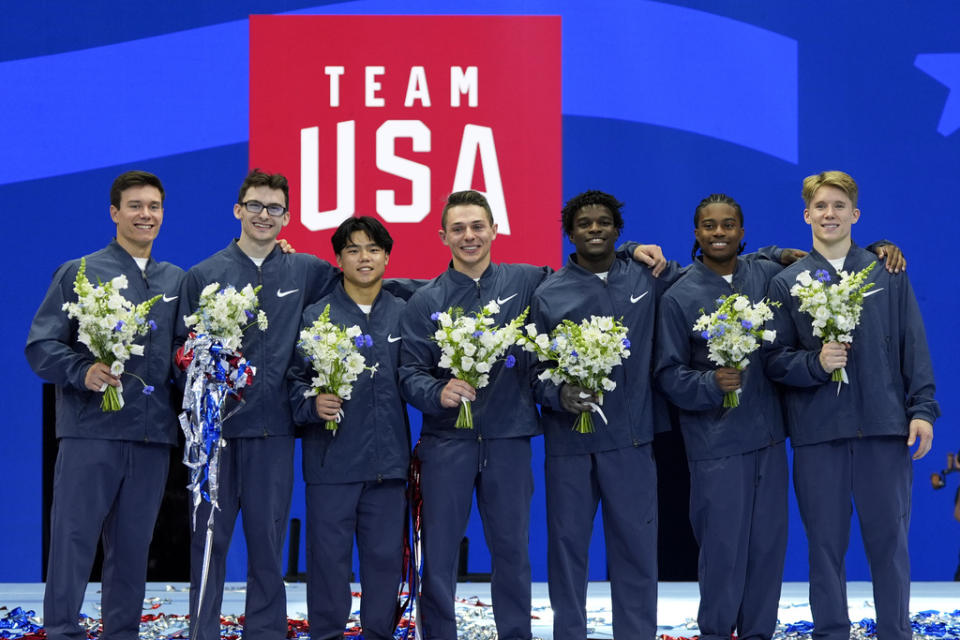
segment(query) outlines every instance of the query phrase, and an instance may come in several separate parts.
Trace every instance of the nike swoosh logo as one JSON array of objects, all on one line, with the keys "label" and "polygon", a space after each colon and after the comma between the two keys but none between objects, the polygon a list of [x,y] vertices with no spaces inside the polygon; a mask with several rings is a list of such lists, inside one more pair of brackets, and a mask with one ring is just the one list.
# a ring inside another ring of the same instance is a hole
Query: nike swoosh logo
[{"label": "nike swoosh logo", "polygon": [[280,298],[285,297],[298,291],[299,291],[299,289],[295,289],[287,291],[282,291],[282,290],[278,288],[277,293],[277,297]]},{"label": "nike swoosh logo", "polygon": [[162,298],[163,302],[169,302],[177,300],[179,296],[174,296],[170,297],[165,294],[164,293]]},{"label": "nike swoosh logo", "polygon": [[388,333],[387,340],[389,343],[393,343],[402,339],[402,337],[393,337],[389,334]]},{"label": "nike swoosh logo", "polygon": [[649,293],[649,291],[645,291],[645,292],[639,295],[640,296],[635,296],[631,295],[630,298],[630,304],[634,304],[644,297]]},{"label": "nike swoosh logo", "polygon": [[515,293],[503,299],[502,299],[498,297],[496,301],[498,305],[502,305],[504,304],[518,295],[519,294]]},{"label": "nike swoosh logo", "polygon": [[883,288],[878,288],[880,289],[875,289],[865,292],[863,295],[864,298],[884,290]]}]

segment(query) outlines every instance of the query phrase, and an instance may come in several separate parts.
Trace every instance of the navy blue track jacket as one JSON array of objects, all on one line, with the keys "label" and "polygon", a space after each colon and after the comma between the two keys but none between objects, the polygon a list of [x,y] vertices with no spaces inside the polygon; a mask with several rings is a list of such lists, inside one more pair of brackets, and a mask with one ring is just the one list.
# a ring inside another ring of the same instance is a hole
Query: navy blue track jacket
[{"label": "navy blue track jacket", "polygon": [[[243,390],[243,406],[223,424],[223,436],[227,438],[295,435],[286,380],[286,374],[293,356],[303,309],[309,303],[318,299],[334,285],[340,272],[329,263],[307,254],[284,254],[277,245],[259,267],[240,248],[234,240],[228,246],[191,268],[184,279],[181,296],[178,344],[185,342],[188,331],[181,318],[196,310],[202,289],[214,281],[223,286],[232,285],[238,290],[249,284],[262,287],[258,295],[260,307],[268,317],[268,327],[264,332],[255,324],[245,330],[241,351],[256,371],[253,384]],[[237,401],[232,396],[227,398],[224,408],[224,416],[233,410]]]},{"label": "navy blue track jacket", "polygon": [[178,427],[176,416],[179,409],[171,398],[171,347],[178,320],[178,297],[183,275],[182,269],[167,262],[157,262],[151,256],[143,273],[131,255],[114,240],[104,248],[86,257],[86,275],[91,282],[107,281],[123,273],[128,281],[128,288],[119,293],[136,305],[157,295],[163,295],[153,306],[148,316],[158,326],[135,342],[144,346],[144,356],[132,356],[126,363],[126,370],[138,376],[156,389],[149,395],[143,394],[143,384],[131,376],[122,376],[124,407],[116,412],[101,412],[102,393],[87,390],[84,383],[86,372],[96,360],[86,346],[77,341],[78,322],[68,319],[61,305],[78,300],[73,287],[80,260],[69,261],[57,269],[47,293],[32,322],[25,350],[30,367],[42,378],[56,385],[57,438],[71,437],[176,444]]},{"label": "navy blue track jacket", "polygon": [[501,311],[493,317],[498,325],[511,321],[529,305],[534,291],[551,269],[522,264],[499,264],[491,263],[477,282],[452,267],[421,288],[410,298],[402,319],[403,344],[401,351],[400,381],[403,394],[407,401],[423,413],[423,433],[456,438],[502,438],[532,436],[540,433],[538,417],[529,385],[530,371],[535,359],[516,345],[507,352],[517,358],[516,366],[508,369],[501,360],[491,369],[489,385],[478,391],[476,400],[472,404],[475,429],[456,429],[454,425],[458,414],[458,408],[445,408],[440,405],[440,392],[453,375],[448,369],[439,369],[440,349],[432,339],[438,325],[429,317],[436,312],[443,312],[454,306],[461,306],[465,313],[477,312],[491,300],[498,301]]},{"label": "navy blue track jacket", "polygon": [[785,440],[785,429],[777,390],[764,373],[759,349],[748,356],[750,363],[741,374],[740,408],[728,409],[722,407],[724,392],[717,386],[714,375],[717,365],[708,359],[707,341],[692,328],[702,312],[713,313],[718,297],[739,293],[746,296],[755,304],[765,297],[771,279],[783,268],[776,262],[739,257],[731,284],[697,259],[686,272],[663,296],[659,313],[656,352],[656,382],[679,411],[679,419],[689,460],[711,459],[746,453]]},{"label": "navy blue track jacket", "polygon": [[[771,281],[768,297],[783,303],[770,326],[778,332],[774,344],[762,353],[769,378],[786,385],[783,396],[791,444],[797,446],[853,437],[908,435],[909,419],[920,418],[933,423],[941,413],[935,398],[935,383],[923,322],[911,284],[906,274],[891,274],[879,263],[867,278],[876,285],[864,300],[860,323],[854,331],[846,368],[851,385],[843,384],[839,392],[818,361],[822,340],[812,334],[811,316],[798,311],[799,300],[789,294],[801,271],[827,270],[833,283],[840,281],[836,271],[824,257],[815,251],[785,269]],[[847,254],[843,267],[846,272],[860,271],[878,259],[874,254],[854,245]]]},{"label": "navy blue track jacket", "polygon": [[565,410],[560,402],[560,387],[549,381],[535,381],[535,398],[541,405],[547,455],[563,455],[599,452],[646,444],[652,441],[655,432],[669,428],[665,401],[652,387],[652,360],[657,307],[661,295],[679,276],[681,269],[677,263],[671,261],[659,278],[654,278],[648,267],[633,260],[625,252],[618,252],[605,281],[576,263],[573,255],[564,267],[546,279],[535,293],[531,314],[539,332],[548,334],[565,318],[577,323],[593,315],[614,317],[627,326],[631,355],[619,366],[613,369],[610,376],[617,386],[613,391],[604,393],[602,409],[610,424],[605,424],[598,414],[593,415],[595,433],[582,434],[571,430],[577,416]]},{"label": "navy blue track jacket", "polygon": [[359,348],[368,366],[377,365],[377,373],[362,372],[353,384],[351,399],[344,401],[342,407],[344,414],[336,432],[328,431],[316,411],[315,396],[303,397],[310,388],[314,370],[298,351],[289,373],[289,394],[295,422],[303,427],[303,475],[308,484],[363,482],[387,479],[406,479],[410,454],[410,438],[406,407],[400,395],[397,374],[401,345],[400,319],[406,302],[382,289],[367,316],[348,295],[340,283],[331,293],[304,310],[301,328],[311,326],[329,303],[331,323],[347,327],[356,325],[373,340],[373,346]]}]

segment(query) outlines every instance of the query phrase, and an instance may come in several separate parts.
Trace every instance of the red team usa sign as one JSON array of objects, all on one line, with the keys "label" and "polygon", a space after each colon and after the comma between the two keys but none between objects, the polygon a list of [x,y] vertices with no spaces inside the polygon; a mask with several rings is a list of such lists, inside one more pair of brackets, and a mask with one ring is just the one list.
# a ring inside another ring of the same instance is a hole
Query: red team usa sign
[{"label": "red team usa sign", "polygon": [[395,241],[387,275],[397,277],[434,277],[446,267],[451,255],[438,238],[443,202],[450,192],[473,188],[486,194],[499,230],[492,252],[494,261],[558,265],[561,261],[561,28],[559,16],[251,16],[250,21],[250,166],[289,177],[291,221],[282,234],[299,250],[333,260],[329,239],[334,229],[349,216],[372,215],[384,222]]}]

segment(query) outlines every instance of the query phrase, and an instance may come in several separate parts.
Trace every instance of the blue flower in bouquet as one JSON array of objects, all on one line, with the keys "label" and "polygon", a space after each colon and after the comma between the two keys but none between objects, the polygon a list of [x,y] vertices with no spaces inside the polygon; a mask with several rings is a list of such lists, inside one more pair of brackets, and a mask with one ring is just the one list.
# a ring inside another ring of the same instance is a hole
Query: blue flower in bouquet
[{"label": "blue flower in bouquet", "polygon": [[507,368],[512,368],[515,366],[516,362],[516,358],[512,355],[508,355],[505,360],[504,366]]},{"label": "blue flower in bouquet", "polygon": [[[73,290],[77,297],[76,301],[65,302],[62,306],[68,317],[78,322],[78,341],[87,346],[97,362],[108,365],[113,376],[120,376],[125,374],[138,377],[126,370],[126,362],[133,356],[144,356],[144,346],[133,343],[138,337],[147,334],[145,319],[151,308],[162,296],[158,295],[142,303],[136,305],[119,293],[129,286],[126,277],[121,275],[106,281],[93,285],[86,276],[86,262],[83,258],[74,280]],[[118,411],[125,405],[117,387],[109,386],[103,392],[100,408],[104,411]]]},{"label": "blue flower in bouquet", "polygon": [[[875,286],[875,282],[867,282],[870,273],[876,263],[872,263],[859,272],[848,273],[842,270],[838,272],[839,281],[834,284],[826,285],[831,279],[827,271],[822,269],[815,272],[813,278],[807,270],[796,275],[796,282],[790,289],[790,294],[800,300],[799,311],[809,314],[811,318],[811,328],[813,335],[822,339],[824,343],[835,342],[850,344],[853,340],[853,331],[859,323],[865,293]],[[845,382],[845,367],[832,371],[831,380],[840,383]]]},{"label": "blue flower in bouquet", "polygon": [[[749,364],[748,355],[757,349],[761,340],[773,341],[775,332],[762,330],[763,323],[773,317],[771,307],[779,305],[762,301],[753,304],[746,296],[736,294],[719,298],[717,309],[710,314],[701,309],[701,315],[691,328],[707,342],[709,360],[721,367],[730,367],[741,370]],[[723,408],[733,408],[739,405],[738,391],[724,393]]]},{"label": "blue flower in bouquet", "polygon": [[[373,346],[373,338],[369,335],[363,334],[357,325],[346,327],[334,324],[330,319],[330,305],[327,305],[321,314],[312,324],[301,331],[298,346],[305,358],[310,364],[314,374],[311,381],[311,388],[304,392],[304,397],[312,397],[322,393],[336,395],[345,400],[351,400],[353,384],[362,372],[367,371],[374,375],[378,364],[368,365],[364,356],[359,352],[359,348]],[[337,432],[338,421],[326,421],[324,426],[327,430]]]},{"label": "blue flower in bouquet", "polygon": [[440,315],[440,312],[436,311],[438,312],[435,312],[430,315],[430,319],[435,322],[439,319]]},{"label": "blue flower in bouquet", "polygon": [[[437,312],[430,317],[439,324],[432,337],[440,350],[439,368],[450,370],[455,378],[465,381],[479,391],[489,384],[492,368],[497,361],[503,359],[508,362],[515,362],[515,358],[503,355],[511,345],[522,343],[521,326],[528,313],[528,309],[509,322],[498,325],[492,316],[500,312],[500,307],[495,301],[491,301],[478,311],[466,314],[461,307],[452,307],[445,312]],[[460,429],[474,429],[472,409],[468,400],[460,406],[454,427]]]},{"label": "blue flower in bouquet", "polygon": [[150,329],[152,330],[156,330],[157,326],[154,320],[150,319],[147,323]]},{"label": "blue flower in bouquet", "polygon": [[548,380],[557,385],[565,383],[575,385],[593,393],[599,400],[589,411],[581,411],[572,428],[579,433],[592,433],[594,429],[592,413],[596,411],[606,423],[606,419],[600,407],[604,393],[613,391],[617,384],[609,377],[613,368],[620,365],[630,354],[626,328],[621,321],[609,316],[592,316],[578,323],[565,319],[548,334],[539,332],[535,324],[525,326],[527,342],[523,348],[536,354],[540,362],[547,363],[538,376],[540,380]]},{"label": "blue flower in bouquet", "polygon": [[146,395],[150,395],[155,389],[155,387],[151,385],[145,385],[143,389],[143,394]]}]

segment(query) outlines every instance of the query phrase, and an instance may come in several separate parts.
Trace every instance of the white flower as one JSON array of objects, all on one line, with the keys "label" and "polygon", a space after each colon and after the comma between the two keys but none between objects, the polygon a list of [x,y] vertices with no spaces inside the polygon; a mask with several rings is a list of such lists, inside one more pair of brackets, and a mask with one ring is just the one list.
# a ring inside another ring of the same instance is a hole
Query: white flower
[{"label": "white flower", "polygon": [[499,312],[500,306],[494,301],[490,301],[480,311],[465,315],[462,309],[456,307],[435,315],[440,328],[432,335],[440,350],[441,356],[437,366],[451,371],[456,378],[464,380],[477,389],[486,387],[493,364],[503,357],[508,347],[519,342],[522,324],[527,314],[527,310],[503,326],[498,327],[491,315]]},{"label": "white flower", "polygon": [[806,287],[810,286],[813,280],[810,274],[809,269],[798,274],[796,277],[797,282],[799,282],[801,286]]},{"label": "white flower", "polygon": [[367,366],[365,357],[357,345],[357,338],[363,335],[361,329],[356,325],[345,328],[331,323],[329,316],[330,306],[328,305],[313,324],[301,331],[298,346],[301,352],[307,357],[315,375],[311,382],[313,394],[332,393],[344,400],[349,400],[352,394],[353,384],[363,371],[368,370],[373,375],[377,366]]}]

